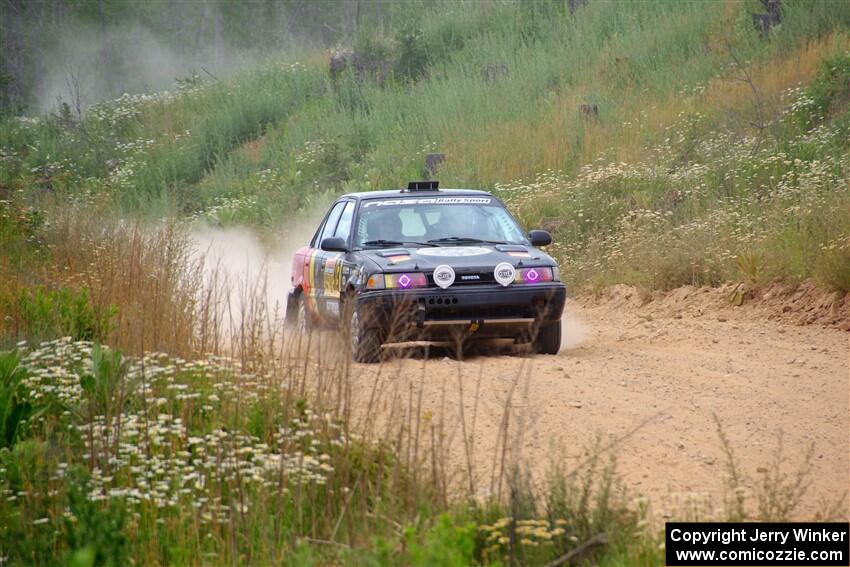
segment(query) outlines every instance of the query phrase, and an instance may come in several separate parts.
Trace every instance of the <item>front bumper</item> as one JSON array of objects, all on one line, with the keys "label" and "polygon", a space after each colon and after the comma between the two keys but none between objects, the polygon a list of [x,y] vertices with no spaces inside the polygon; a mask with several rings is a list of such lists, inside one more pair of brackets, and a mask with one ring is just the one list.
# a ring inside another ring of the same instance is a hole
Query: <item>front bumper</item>
[{"label": "front bumper", "polygon": [[357,307],[373,327],[384,330],[390,334],[404,332],[433,339],[439,339],[454,336],[460,331],[482,338],[515,338],[542,324],[559,321],[563,313],[566,297],[566,288],[560,281],[542,284],[512,285],[506,288],[497,284],[453,286],[448,289],[430,288],[407,290],[379,290],[360,293],[357,298]]}]

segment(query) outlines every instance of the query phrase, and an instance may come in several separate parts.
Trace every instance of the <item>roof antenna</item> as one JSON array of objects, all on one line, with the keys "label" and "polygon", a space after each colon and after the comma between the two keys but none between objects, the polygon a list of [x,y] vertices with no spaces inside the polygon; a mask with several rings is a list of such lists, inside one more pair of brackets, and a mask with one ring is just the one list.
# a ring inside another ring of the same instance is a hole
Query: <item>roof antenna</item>
[{"label": "roof antenna", "polygon": [[428,181],[409,181],[407,188],[407,192],[428,191],[435,191],[439,190],[439,181],[433,180]]}]

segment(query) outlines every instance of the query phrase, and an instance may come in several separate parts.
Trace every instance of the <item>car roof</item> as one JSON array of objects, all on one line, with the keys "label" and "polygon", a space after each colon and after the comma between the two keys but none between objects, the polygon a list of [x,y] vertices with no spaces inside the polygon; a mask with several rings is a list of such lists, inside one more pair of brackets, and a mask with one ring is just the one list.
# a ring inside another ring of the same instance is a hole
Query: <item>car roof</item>
[{"label": "car roof", "polygon": [[485,191],[469,189],[442,189],[430,191],[425,191],[421,190],[415,191],[409,191],[405,189],[397,189],[393,190],[385,190],[358,192],[346,194],[339,198],[351,198],[359,200],[368,199],[384,199],[392,197],[398,198],[403,197],[436,196],[478,195],[494,196],[490,193]]}]

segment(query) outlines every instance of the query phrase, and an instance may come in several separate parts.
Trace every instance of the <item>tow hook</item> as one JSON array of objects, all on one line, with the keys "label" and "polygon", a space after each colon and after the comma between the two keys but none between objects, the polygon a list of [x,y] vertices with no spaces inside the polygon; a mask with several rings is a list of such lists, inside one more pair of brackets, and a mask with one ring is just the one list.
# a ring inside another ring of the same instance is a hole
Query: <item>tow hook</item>
[{"label": "tow hook", "polygon": [[424,327],[425,318],[426,312],[424,305],[420,305],[417,309],[415,315],[416,327],[420,329]]}]

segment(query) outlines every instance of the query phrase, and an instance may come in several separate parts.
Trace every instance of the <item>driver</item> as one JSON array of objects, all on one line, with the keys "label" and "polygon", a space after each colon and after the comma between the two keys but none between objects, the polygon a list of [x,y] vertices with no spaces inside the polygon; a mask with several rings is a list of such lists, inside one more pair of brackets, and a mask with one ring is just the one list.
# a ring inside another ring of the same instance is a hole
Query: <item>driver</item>
[{"label": "driver", "polygon": [[402,223],[397,213],[393,212],[388,212],[383,214],[374,214],[366,221],[366,237],[363,241],[375,241],[379,240],[398,241],[403,241],[402,228]]},{"label": "driver", "polygon": [[434,239],[456,237],[469,236],[475,233],[474,218],[464,218],[463,209],[450,206],[443,206],[440,210],[440,215],[436,222],[428,227],[428,239]]}]

